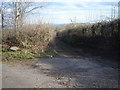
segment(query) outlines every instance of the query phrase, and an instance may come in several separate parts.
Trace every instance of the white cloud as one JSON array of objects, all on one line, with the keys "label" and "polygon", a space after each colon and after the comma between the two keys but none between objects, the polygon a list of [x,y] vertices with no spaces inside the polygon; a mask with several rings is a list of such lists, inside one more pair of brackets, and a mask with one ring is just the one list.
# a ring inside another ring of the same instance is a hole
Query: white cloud
[{"label": "white cloud", "polygon": [[[82,23],[85,22],[94,21],[100,19],[100,16],[105,15],[109,16],[107,15],[111,12],[110,11],[106,12],[104,11],[100,11],[90,10],[92,11],[88,10],[76,10],[72,11],[68,12],[70,11],[58,11],[44,12],[43,11],[42,15],[43,13],[44,19],[46,21],[50,18],[51,18],[51,22],[54,23],[60,24],[61,23],[70,23],[70,19],[72,19],[76,18],[77,21],[75,21],[79,23],[82,22]],[[44,15],[48,15],[46,16],[44,16]]]},{"label": "white cloud", "polygon": [[11,12],[12,10],[13,9],[9,8],[8,7],[7,12]]},{"label": "white cloud", "polygon": [[[91,22],[103,19],[103,18],[105,19],[106,17],[110,17],[111,11],[111,7],[110,5],[98,4],[96,6],[96,4],[93,6],[88,4],[90,3],[85,3],[89,1],[96,2],[105,2],[103,1],[107,2],[106,1],[112,2],[110,1],[114,2],[119,0],[103,0],[105,1],[101,0],[84,0],[86,1],[80,0],[49,0],[50,3],[51,2],[61,2],[66,5],[61,6],[59,4],[58,7],[56,3],[56,5],[50,5],[46,8],[42,10],[40,10],[41,14],[42,18],[43,16],[43,21],[46,22],[58,24],[65,23],[70,23],[70,19],[74,19],[76,16],[76,19],[78,23],[85,22]],[[78,6],[77,8],[76,4],[82,5],[82,9],[80,5],[80,7]],[[48,1],[48,0],[44,0],[47,1]]]}]

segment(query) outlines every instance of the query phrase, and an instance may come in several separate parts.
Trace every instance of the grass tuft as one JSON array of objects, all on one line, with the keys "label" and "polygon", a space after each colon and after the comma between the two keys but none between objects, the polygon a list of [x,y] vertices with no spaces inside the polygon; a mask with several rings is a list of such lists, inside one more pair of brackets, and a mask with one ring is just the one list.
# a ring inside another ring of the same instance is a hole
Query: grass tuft
[{"label": "grass tuft", "polygon": [[60,55],[55,51],[50,51],[42,53],[41,53],[39,57],[42,58],[47,58],[58,57]]}]

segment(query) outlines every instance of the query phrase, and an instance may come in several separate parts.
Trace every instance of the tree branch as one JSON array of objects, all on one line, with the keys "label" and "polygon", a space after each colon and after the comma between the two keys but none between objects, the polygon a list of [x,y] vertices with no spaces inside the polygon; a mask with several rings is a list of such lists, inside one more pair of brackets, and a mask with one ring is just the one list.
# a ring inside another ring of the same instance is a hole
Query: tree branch
[{"label": "tree branch", "polygon": [[44,7],[42,6],[38,6],[40,7],[36,7],[24,13],[28,13],[36,9]]}]

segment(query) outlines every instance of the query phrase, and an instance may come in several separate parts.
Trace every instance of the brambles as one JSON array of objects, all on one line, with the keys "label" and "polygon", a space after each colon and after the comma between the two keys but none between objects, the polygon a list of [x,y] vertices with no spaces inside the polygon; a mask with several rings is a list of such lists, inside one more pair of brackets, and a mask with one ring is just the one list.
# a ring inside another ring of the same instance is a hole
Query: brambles
[{"label": "brambles", "polygon": [[[12,46],[16,46],[20,48],[27,49],[29,52],[38,54],[44,52],[49,46],[49,44],[53,42],[55,34],[54,27],[53,27],[49,25],[32,25],[30,26],[26,26],[20,29],[15,31],[16,30],[4,30],[3,33],[3,39],[2,37],[3,44],[9,47]],[[6,49],[8,49],[7,47]]]},{"label": "brambles", "polygon": [[[8,30],[9,29],[3,30],[3,34],[2,41],[3,42],[2,47],[2,54],[3,52],[2,56],[3,61],[22,61],[20,60],[24,61],[24,59],[33,59],[39,57],[40,55],[46,51],[51,51],[53,48],[54,39],[55,35],[55,31],[54,27],[46,24],[39,24],[34,25],[25,26],[22,28],[17,29],[19,30],[12,30],[14,29]],[[11,47],[16,47],[20,49],[17,51],[11,51]]]}]

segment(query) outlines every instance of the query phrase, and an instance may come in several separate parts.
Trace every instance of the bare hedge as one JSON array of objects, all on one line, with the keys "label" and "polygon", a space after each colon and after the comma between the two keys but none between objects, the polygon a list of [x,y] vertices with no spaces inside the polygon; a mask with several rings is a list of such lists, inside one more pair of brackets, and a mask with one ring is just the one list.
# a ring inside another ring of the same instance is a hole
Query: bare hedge
[{"label": "bare hedge", "polygon": [[37,25],[31,25],[25,26],[22,28],[18,30],[3,30],[3,37],[2,39],[3,45],[8,45],[9,47],[12,46],[17,46],[23,49],[26,49],[31,52],[36,53],[40,53],[45,51],[46,49],[50,47],[49,45],[54,41],[55,33],[55,28],[52,26],[44,24],[39,24]]}]

